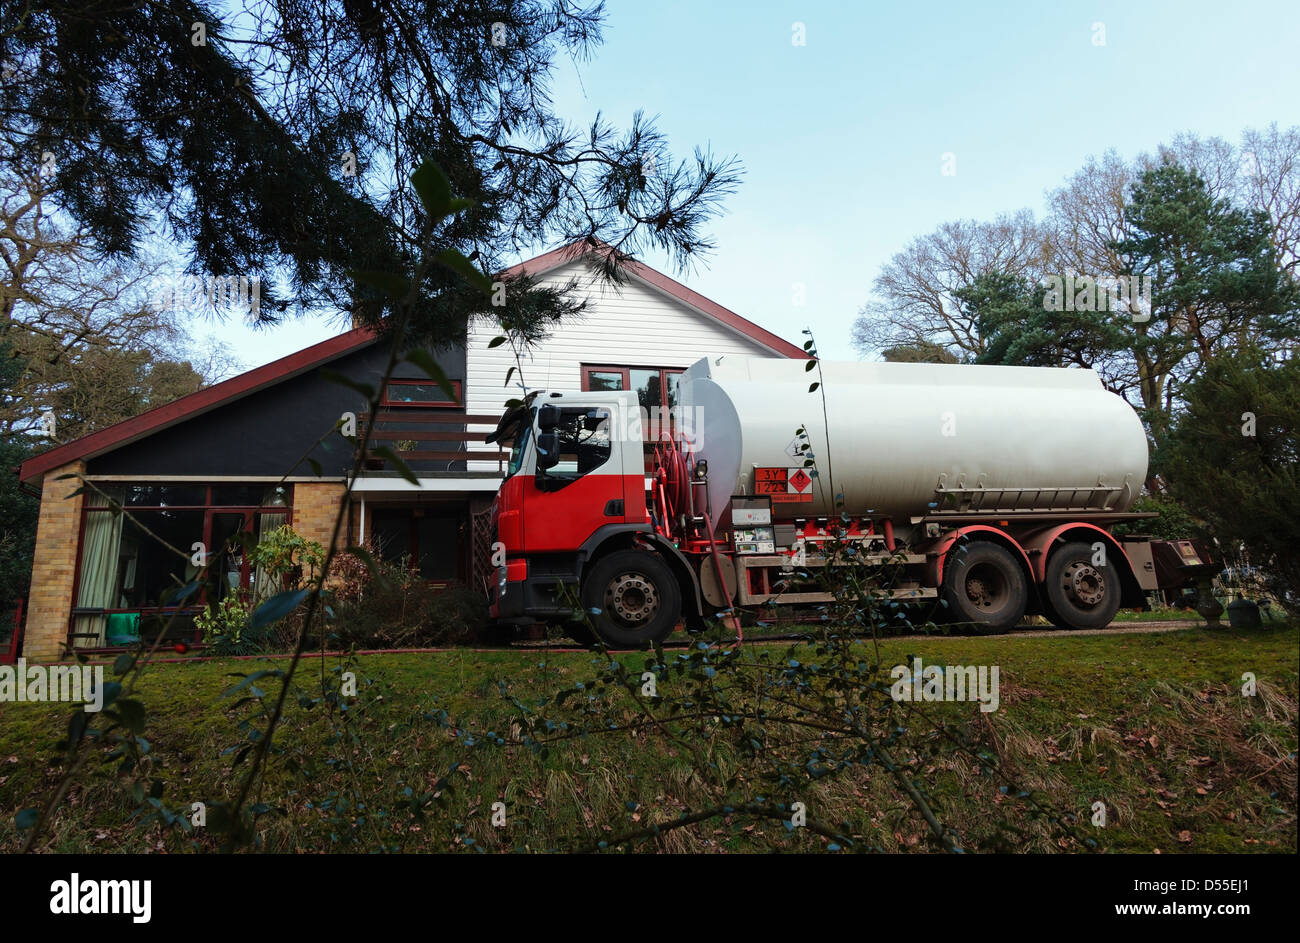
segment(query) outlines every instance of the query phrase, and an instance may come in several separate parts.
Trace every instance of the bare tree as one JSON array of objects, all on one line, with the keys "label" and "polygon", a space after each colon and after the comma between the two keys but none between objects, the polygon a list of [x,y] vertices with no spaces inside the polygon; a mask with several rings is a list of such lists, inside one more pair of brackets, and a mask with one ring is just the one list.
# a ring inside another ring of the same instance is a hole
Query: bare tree
[{"label": "bare tree", "polygon": [[[58,410],[79,402],[75,414],[95,417],[90,428],[114,421],[150,405],[131,394],[118,409],[105,405],[127,390],[107,390],[108,382],[139,370],[150,375],[150,366],[177,365],[193,358],[199,382],[207,382],[232,369],[232,357],[217,341],[206,343],[202,357],[191,357],[189,335],[176,323],[175,312],[160,308],[155,302],[163,264],[143,251],[134,258],[109,258],[93,249],[85,230],[69,223],[53,204],[39,170],[25,176],[0,176],[0,337],[7,354],[23,363],[0,393],[0,431],[5,435],[36,430],[46,409],[55,412],[58,441],[78,431],[90,431],[85,422],[62,423]],[[178,382],[164,366],[152,398],[186,392],[195,382],[191,375]],[[116,364],[126,354],[134,366],[83,378],[75,375],[89,363]],[[87,408],[99,389],[106,408]]]},{"label": "bare tree", "polygon": [[1300,261],[1300,127],[1293,126],[1281,132],[1274,122],[1265,130],[1249,129],[1244,132],[1242,143],[1243,157],[1239,164],[1242,170],[1241,189],[1247,205],[1267,212],[1273,231],[1273,242],[1279,266],[1293,281],[1297,278]]},{"label": "bare tree", "polygon": [[853,327],[852,342],[863,355],[876,354],[892,348],[926,348],[935,344],[960,358],[981,354],[984,348],[976,325],[955,302],[953,292],[973,282],[981,274],[1001,272],[1037,281],[1046,265],[1047,233],[1028,209],[999,217],[991,223],[970,220],[945,223],[932,233],[914,240],[907,249],[893,257],[873,283],[873,297],[863,306]]},{"label": "bare tree", "polygon": [[[852,341],[863,355],[878,355],[892,348],[928,350],[936,345],[962,358],[974,358],[986,350],[974,315],[954,303],[954,292],[971,285],[980,275],[996,271],[1037,281],[1042,275],[1081,276],[1105,280],[1132,276],[1131,261],[1115,247],[1133,234],[1126,214],[1134,184],[1144,172],[1172,162],[1195,171],[1204,181],[1210,200],[1268,216],[1278,267],[1294,282],[1300,257],[1300,127],[1281,131],[1275,124],[1264,130],[1245,130],[1240,149],[1221,138],[1182,133],[1156,151],[1127,161],[1114,150],[1089,158],[1083,167],[1046,195],[1047,216],[1037,224],[1028,210],[988,223],[968,221],[950,223],[917,240],[884,267],[853,328]],[[1110,310],[1133,338],[1133,343],[1094,359],[1090,364],[1108,388],[1130,399],[1135,405],[1167,414],[1182,383],[1194,374],[1222,338],[1212,335],[1220,321],[1188,315],[1156,320],[1135,291],[1109,295]],[[1175,341],[1189,330],[1190,318],[1195,318],[1200,339],[1190,346]],[[1222,321],[1226,332],[1243,330],[1231,317]]]}]

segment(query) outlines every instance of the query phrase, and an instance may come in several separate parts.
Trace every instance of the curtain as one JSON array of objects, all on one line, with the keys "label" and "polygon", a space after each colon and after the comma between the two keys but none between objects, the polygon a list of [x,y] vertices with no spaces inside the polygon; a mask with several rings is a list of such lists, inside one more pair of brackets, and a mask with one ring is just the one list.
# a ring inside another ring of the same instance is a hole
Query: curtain
[{"label": "curtain", "polygon": [[[117,608],[123,601],[117,597],[119,560],[123,519],[120,513],[89,510],[85,516],[85,526],[82,547],[81,570],[77,606],[91,608]],[[106,643],[107,616],[103,614],[74,616],[74,635],[84,634],[91,637],[74,637],[74,647],[103,647]],[[86,509],[110,507],[110,498],[120,504],[124,489],[104,487],[105,495],[95,491],[86,494]]]},{"label": "curtain", "polygon": [[[275,578],[263,566],[257,566],[253,575],[254,595],[256,602],[261,602],[278,592],[280,588]],[[259,544],[272,532],[288,523],[287,510],[278,512],[263,512],[257,514],[256,536]]]}]

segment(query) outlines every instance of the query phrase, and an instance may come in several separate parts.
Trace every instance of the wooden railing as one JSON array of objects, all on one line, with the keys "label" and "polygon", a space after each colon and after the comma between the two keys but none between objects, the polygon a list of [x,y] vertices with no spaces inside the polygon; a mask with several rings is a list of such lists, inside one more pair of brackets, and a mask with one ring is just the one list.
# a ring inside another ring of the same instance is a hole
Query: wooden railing
[{"label": "wooden railing", "polygon": [[[473,461],[496,461],[498,472],[503,472],[509,453],[499,448],[471,451],[468,444],[484,442],[489,433],[485,431],[466,431],[467,424],[497,425],[500,416],[469,414],[460,410],[404,408],[388,408],[377,411],[375,425],[365,456],[367,470],[384,470],[384,458],[374,455],[374,448],[388,445],[413,471],[442,472],[465,471],[465,463]],[[369,414],[358,416],[358,434],[364,429]]]}]

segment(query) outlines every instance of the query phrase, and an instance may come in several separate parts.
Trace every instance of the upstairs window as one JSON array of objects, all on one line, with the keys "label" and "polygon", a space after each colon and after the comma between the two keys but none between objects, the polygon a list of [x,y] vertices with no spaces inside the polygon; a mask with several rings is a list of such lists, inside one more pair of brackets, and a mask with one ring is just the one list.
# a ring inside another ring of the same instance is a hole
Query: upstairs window
[{"label": "upstairs window", "polygon": [[385,388],[382,405],[386,407],[437,408],[455,408],[460,406],[463,401],[461,385],[460,381],[448,381],[455,395],[453,399],[449,399],[446,392],[437,384],[430,380],[406,379],[390,379]]},{"label": "upstairs window", "polygon": [[658,408],[670,409],[677,406],[680,377],[684,371],[680,368],[651,367],[582,366],[582,391],[609,391],[632,390],[637,392],[640,408],[647,410]]}]

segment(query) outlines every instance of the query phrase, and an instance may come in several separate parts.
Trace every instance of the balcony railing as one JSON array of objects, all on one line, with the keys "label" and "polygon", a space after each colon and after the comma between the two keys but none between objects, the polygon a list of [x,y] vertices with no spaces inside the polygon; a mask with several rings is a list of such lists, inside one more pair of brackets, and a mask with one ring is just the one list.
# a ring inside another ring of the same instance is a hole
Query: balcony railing
[{"label": "balcony railing", "polygon": [[[499,448],[493,448],[470,451],[470,443],[483,443],[489,433],[485,431],[467,431],[467,425],[478,424],[496,426],[500,416],[470,414],[457,410],[402,408],[381,408],[376,414],[375,426],[365,456],[365,469],[370,472],[389,470],[383,457],[374,454],[375,449],[384,446],[390,447],[414,472],[444,474],[466,471],[468,462],[496,462],[498,475],[503,473],[510,453]],[[363,413],[358,418],[358,434],[365,428],[369,415]]]}]

